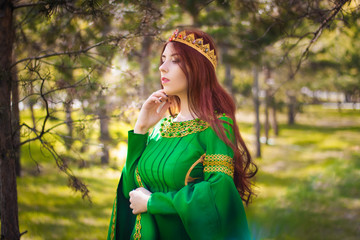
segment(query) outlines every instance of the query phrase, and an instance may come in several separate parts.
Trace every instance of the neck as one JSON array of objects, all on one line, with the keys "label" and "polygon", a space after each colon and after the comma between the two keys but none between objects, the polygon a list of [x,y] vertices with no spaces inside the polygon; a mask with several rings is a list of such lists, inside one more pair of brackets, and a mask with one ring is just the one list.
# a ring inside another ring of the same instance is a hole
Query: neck
[{"label": "neck", "polygon": [[193,119],[197,116],[195,114],[193,118],[192,116],[189,107],[188,99],[186,94],[182,94],[184,95],[178,95],[178,96],[180,99],[180,105],[181,105],[179,115],[175,118],[179,121],[189,120]]}]

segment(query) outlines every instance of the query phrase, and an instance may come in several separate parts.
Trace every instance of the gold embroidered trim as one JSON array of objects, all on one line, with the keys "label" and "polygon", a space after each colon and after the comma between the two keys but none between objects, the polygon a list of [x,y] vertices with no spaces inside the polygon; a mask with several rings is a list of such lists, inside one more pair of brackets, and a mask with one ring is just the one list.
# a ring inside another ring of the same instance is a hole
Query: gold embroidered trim
[{"label": "gold embroidered trim", "polygon": [[209,154],[211,155],[206,155],[203,163],[204,167],[204,172],[221,172],[226,174],[233,178],[234,172],[234,166],[233,159],[229,156],[221,154]]},{"label": "gold embroidered trim", "polygon": [[[141,225],[141,214],[137,214],[136,218],[135,231],[133,238],[137,240],[137,239],[141,239],[141,230],[142,226]],[[136,169],[136,173],[135,171],[136,177],[136,181],[137,179],[138,184],[140,187],[144,187],[140,177],[140,175],[137,167]]]},{"label": "gold embroidered trim", "polygon": [[133,235],[134,239],[137,239],[135,240],[140,239],[141,239],[141,227],[142,229],[141,222],[141,214],[137,214],[136,221],[135,230],[134,237]]},{"label": "gold embroidered trim", "polygon": [[114,238],[115,230],[115,222],[117,210],[117,196],[115,197],[114,206],[114,211],[113,211],[114,213],[112,221],[111,232],[111,240],[115,239]]},{"label": "gold embroidered trim", "polygon": [[138,183],[138,184],[140,187],[144,187],[141,179],[140,176],[138,169],[137,167],[136,169],[136,179]]},{"label": "gold embroidered trim", "polygon": [[209,127],[208,123],[204,121],[199,119],[195,119],[181,122],[173,122],[173,118],[174,117],[170,116],[168,118],[164,118],[164,120],[161,124],[160,129],[160,135],[165,138],[169,138],[182,137],[195,133],[204,131],[205,130]]}]

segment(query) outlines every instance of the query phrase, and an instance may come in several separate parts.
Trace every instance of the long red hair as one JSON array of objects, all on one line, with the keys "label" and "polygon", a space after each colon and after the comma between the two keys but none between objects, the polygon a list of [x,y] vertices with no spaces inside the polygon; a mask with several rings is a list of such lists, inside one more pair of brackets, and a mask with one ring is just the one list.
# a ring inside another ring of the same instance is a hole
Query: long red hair
[{"label": "long red hair", "polygon": [[[209,60],[195,49],[184,44],[172,41],[175,50],[180,56],[180,66],[187,78],[188,85],[187,92],[189,107],[194,118],[194,114],[203,120],[209,123],[216,133],[227,145],[231,146],[234,153],[234,182],[239,193],[243,201],[247,204],[249,203],[253,194],[251,178],[254,177],[257,171],[257,167],[253,162],[250,154],[239,131],[236,121],[235,113],[236,107],[232,98],[219,83],[213,66]],[[222,124],[230,124],[217,118],[220,113],[224,113],[233,120],[233,129],[235,137],[235,143],[229,140],[226,135],[225,130]],[[193,33],[196,39],[202,37],[204,44],[209,43],[210,49],[214,49],[216,56],[217,54],[214,42],[209,35],[201,31],[194,29],[185,30],[187,35]],[[176,104],[171,104],[169,109],[170,115],[175,116],[176,113],[180,111],[180,99],[176,96],[170,96],[170,101]],[[164,46],[162,51],[163,53],[168,42]],[[162,65],[161,57],[160,61]]]}]

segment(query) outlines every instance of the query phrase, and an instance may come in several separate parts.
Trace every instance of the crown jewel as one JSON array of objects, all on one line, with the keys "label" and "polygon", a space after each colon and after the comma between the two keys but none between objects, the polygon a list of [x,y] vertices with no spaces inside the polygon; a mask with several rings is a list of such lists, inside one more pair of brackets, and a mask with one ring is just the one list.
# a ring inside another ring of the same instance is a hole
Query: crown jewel
[{"label": "crown jewel", "polygon": [[186,31],[182,31],[179,33],[178,29],[176,29],[169,39],[168,41],[173,41],[180,42],[189,46],[193,48],[198,51],[210,61],[214,67],[215,70],[216,68],[217,63],[216,56],[214,50],[210,50],[210,45],[208,44],[203,45],[203,39],[201,38],[195,39],[195,38],[194,34],[192,34],[186,35]]}]

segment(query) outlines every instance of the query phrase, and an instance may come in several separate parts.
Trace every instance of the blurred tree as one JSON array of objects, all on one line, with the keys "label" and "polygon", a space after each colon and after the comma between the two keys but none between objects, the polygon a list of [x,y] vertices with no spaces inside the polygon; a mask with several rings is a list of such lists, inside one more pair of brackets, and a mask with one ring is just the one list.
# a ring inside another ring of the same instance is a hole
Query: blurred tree
[{"label": "blurred tree", "polygon": [[[317,49],[314,54],[310,55],[309,60],[304,69],[303,74],[307,81],[306,86],[312,90],[335,91],[339,93],[344,93],[346,102],[360,102],[360,81],[358,77],[360,70],[360,61],[358,54],[360,47],[357,40],[360,35],[359,8],[355,5],[349,5],[344,11],[342,18],[343,19],[332,26],[332,31],[325,33],[325,37],[318,42]],[[312,81],[316,77],[317,81]],[[337,99],[338,101],[342,101],[341,99]]]},{"label": "blurred tree", "polygon": [[300,105],[297,100],[297,96],[302,85],[295,83],[295,76],[300,70],[302,64],[308,56],[313,45],[320,37],[326,29],[333,30],[331,27],[335,21],[341,21],[347,4],[351,4],[351,1],[342,0],[336,2],[325,0],[318,0],[316,1],[296,2],[294,6],[289,8],[288,4],[290,3],[285,2],[280,6],[279,11],[284,12],[288,15],[297,17],[293,18],[292,23],[286,31],[286,35],[280,40],[284,54],[281,58],[280,65],[287,66],[287,69],[283,68],[282,67],[283,75],[287,77],[280,83],[278,85],[274,92],[281,87],[287,88],[286,92],[288,111],[288,124],[295,124],[295,114],[300,110]]}]

